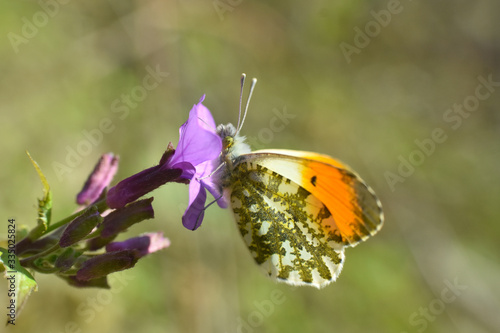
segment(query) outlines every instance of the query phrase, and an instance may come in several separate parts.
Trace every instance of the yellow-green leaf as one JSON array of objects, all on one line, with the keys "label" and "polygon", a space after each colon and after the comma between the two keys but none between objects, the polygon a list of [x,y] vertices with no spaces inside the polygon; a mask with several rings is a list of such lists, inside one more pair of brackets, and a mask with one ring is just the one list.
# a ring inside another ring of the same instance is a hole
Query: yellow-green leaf
[{"label": "yellow-green leaf", "polygon": [[47,180],[36,161],[35,162],[27,150],[26,152],[30,160],[37,172],[42,183],[43,187],[43,198],[38,200],[38,216],[37,220],[38,224],[38,228],[36,228],[36,234],[31,234],[28,236],[32,239],[36,239],[40,237],[47,229],[50,224],[51,217],[52,201],[52,194]]},{"label": "yellow-green leaf", "polygon": [[5,269],[4,275],[7,281],[7,294],[9,298],[9,303],[7,306],[7,320],[6,324],[14,324],[32,291],[37,291],[37,284],[33,276],[28,270],[21,266],[17,257],[4,248],[0,248],[0,263]]}]

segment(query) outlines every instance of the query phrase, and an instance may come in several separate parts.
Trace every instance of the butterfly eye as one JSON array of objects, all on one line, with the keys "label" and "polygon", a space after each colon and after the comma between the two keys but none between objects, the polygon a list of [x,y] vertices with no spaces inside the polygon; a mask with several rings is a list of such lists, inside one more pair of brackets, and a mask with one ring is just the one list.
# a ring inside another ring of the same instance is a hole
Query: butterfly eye
[{"label": "butterfly eye", "polygon": [[232,146],[234,142],[234,138],[230,136],[225,136],[227,137],[224,137],[222,144],[223,142],[223,149],[227,149],[231,147]]}]

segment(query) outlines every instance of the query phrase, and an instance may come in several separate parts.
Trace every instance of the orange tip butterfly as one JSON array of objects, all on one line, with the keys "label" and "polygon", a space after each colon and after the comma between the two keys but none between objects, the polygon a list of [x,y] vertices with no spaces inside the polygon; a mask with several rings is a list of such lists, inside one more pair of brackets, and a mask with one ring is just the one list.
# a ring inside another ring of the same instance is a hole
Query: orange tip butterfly
[{"label": "orange tip butterfly", "polygon": [[278,149],[252,151],[239,134],[247,113],[249,103],[257,79],[253,79],[245,109],[241,119],[241,103],[245,74],[243,74],[241,83],[239,123],[236,128],[231,124],[217,126],[217,132],[222,139],[223,147],[219,162],[220,166],[214,176],[224,191],[224,197],[229,199],[241,235],[255,261],[268,276],[278,281],[297,286],[307,285],[321,288],[336,280],[343,266],[345,248],[354,246],[378,232],[383,224],[382,206],[372,189],[349,167],[329,156],[312,152]]}]

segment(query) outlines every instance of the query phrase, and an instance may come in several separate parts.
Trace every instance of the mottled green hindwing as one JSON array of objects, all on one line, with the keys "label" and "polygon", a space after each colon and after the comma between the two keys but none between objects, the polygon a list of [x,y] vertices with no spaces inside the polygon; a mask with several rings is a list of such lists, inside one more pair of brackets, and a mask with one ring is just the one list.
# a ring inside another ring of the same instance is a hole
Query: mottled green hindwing
[{"label": "mottled green hindwing", "polygon": [[329,230],[324,230],[321,221],[328,219],[331,215],[323,203],[298,184],[266,168],[244,159],[241,163],[235,165],[230,175],[231,203],[240,232],[254,259],[264,270],[271,277],[293,285],[309,285],[317,287],[322,287],[335,280],[342,268],[344,257],[344,251],[340,239],[336,239]]}]

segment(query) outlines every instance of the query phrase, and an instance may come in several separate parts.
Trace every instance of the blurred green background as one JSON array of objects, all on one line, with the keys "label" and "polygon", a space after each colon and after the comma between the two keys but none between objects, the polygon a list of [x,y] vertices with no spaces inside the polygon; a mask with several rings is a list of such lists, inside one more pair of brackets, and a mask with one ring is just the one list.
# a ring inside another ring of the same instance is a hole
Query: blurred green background
[{"label": "blurred green background", "polygon": [[[111,292],[94,289],[76,290],[52,276],[37,275],[40,290],[31,297],[12,331],[27,332],[406,332],[500,332],[499,198],[500,128],[499,2],[491,0],[465,1],[252,1],[248,0],[118,1],[87,2],[43,0],[1,2],[0,18],[0,89],[2,165],[0,203],[3,216],[1,235],[5,235],[7,218],[15,217],[18,224],[35,224],[37,197],[41,196],[41,185],[24,152],[29,150],[49,179],[54,195],[54,220],[67,216],[76,208],[74,198],[100,154],[111,151],[122,157],[116,181],[157,163],[168,142],[178,142],[178,129],[202,94],[217,123],[236,123],[240,73],[259,79],[243,131],[256,148],[284,148],[317,151],[335,156],[353,167],[374,188],[384,205],[387,220],[380,233],[360,246],[347,250],[345,267],[337,282],[323,289],[294,288],[268,280],[254,264],[236,228],[231,211],[210,207],[201,228],[194,233],[183,228],[180,219],[187,203],[188,187],[172,183],[154,191],[156,218],[130,228],[128,235],[160,229],[173,242],[170,248],[141,260],[135,268],[116,275]],[[54,162],[67,165],[68,151],[80,149],[85,154],[81,161],[73,157],[66,173],[54,167]],[[272,119],[285,112],[290,115],[282,131],[270,131]],[[148,72],[162,71],[154,88],[143,89]],[[5,284],[0,284],[0,304],[7,304]],[[103,121],[108,123],[106,133],[99,129]],[[94,133],[94,143],[89,144],[88,134]]]}]

